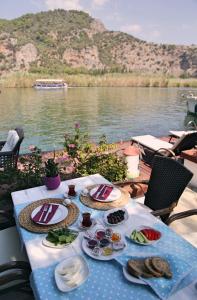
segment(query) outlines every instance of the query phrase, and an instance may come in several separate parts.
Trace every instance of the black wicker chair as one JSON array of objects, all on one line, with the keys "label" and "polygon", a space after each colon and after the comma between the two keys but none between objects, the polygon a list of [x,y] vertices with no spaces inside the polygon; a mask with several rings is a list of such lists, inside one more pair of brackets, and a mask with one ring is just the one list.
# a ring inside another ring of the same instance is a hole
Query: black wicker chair
[{"label": "black wicker chair", "polygon": [[22,249],[20,239],[16,228],[17,227],[14,226],[1,230],[0,231],[0,289],[0,300],[9,299],[14,299],[15,296],[18,295],[19,299],[28,300],[34,300],[32,290],[30,286],[29,277],[31,272],[31,268],[26,255],[26,252]]},{"label": "black wicker chair", "polygon": [[[24,138],[24,132],[22,128],[15,128],[15,130],[17,133],[19,137],[19,139],[15,146],[14,147],[12,151],[10,151],[0,152],[0,168],[8,169],[9,168],[17,168],[17,163],[19,154],[20,146]],[[0,150],[2,149],[6,142],[7,141],[1,141],[0,144]]]},{"label": "black wicker chair", "polygon": [[148,188],[145,197],[144,204],[153,210],[152,214],[156,216],[160,216],[163,222],[167,223],[168,218],[174,207],[176,206],[179,199],[185,188],[191,179],[194,174],[184,166],[177,161],[170,158],[156,155],[154,158],[152,171],[149,181],[141,181],[117,183],[122,186],[129,183],[130,183],[131,187],[137,184],[143,183],[144,184],[148,184]]},{"label": "black wicker chair", "polygon": [[[28,294],[28,299],[34,299],[32,291],[30,285],[29,281],[29,277],[31,272],[31,269],[30,264],[24,261],[11,261],[11,262],[0,265],[0,298],[4,300],[3,296],[5,299],[12,299],[16,292],[20,295],[20,299],[21,297],[21,293],[24,294]],[[6,297],[10,295],[10,298]]]}]

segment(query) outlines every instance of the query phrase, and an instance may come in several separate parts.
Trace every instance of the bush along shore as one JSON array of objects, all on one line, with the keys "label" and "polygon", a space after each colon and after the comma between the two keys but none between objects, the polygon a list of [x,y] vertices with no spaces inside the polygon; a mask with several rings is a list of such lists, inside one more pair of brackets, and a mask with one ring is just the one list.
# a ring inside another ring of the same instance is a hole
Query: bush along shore
[{"label": "bush along shore", "polygon": [[64,79],[67,83],[69,87],[192,87],[197,87],[197,78],[178,78],[170,77],[162,75],[156,75],[128,73],[123,73],[89,74],[85,74],[74,72],[70,74],[58,74],[36,73],[18,72],[20,73],[14,73],[1,77],[0,82],[0,88],[27,88],[32,87],[36,79],[41,78],[60,78]]},{"label": "bush along shore", "polygon": [[3,208],[12,206],[11,197],[11,192],[38,186],[43,185],[44,183],[43,179],[46,175],[46,162],[53,160],[60,176],[61,180],[65,180],[88,175],[99,173],[112,182],[119,181],[123,181],[126,177],[127,166],[125,161],[124,156],[120,155],[120,145],[116,144],[108,144],[105,135],[101,136],[98,144],[93,144],[90,140],[88,134],[81,131],[79,123],[77,123],[72,134],[65,134],[64,147],[62,151],[44,153],[37,147],[33,145],[29,146],[30,154],[20,156],[18,164],[18,169],[0,169],[0,209]]}]

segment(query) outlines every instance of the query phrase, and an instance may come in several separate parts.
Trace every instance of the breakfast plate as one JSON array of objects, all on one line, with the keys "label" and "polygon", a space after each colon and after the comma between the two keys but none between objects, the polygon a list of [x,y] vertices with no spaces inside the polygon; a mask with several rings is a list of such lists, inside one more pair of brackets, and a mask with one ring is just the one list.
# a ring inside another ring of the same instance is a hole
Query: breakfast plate
[{"label": "breakfast plate", "polygon": [[[49,222],[45,223],[40,221],[33,221],[36,223],[40,225],[48,226],[49,225],[53,225],[58,223],[62,221],[66,218],[68,214],[68,209],[63,205],[58,203],[58,207],[55,213],[52,218],[51,218]],[[37,214],[42,209],[43,205],[40,205],[33,210],[31,214],[31,219],[33,220]],[[56,203],[49,203],[47,204],[53,205],[57,205]],[[47,214],[51,213],[50,212],[50,210],[46,213],[46,217],[47,219]],[[41,220],[42,218],[42,214],[40,218]]]},{"label": "breakfast plate", "polygon": [[69,229],[65,227],[65,228],[56,229],[52,230],[49,231],[47,236],[42,240],[42,244],[47,247],[53,248],[60,249],[64,248],[70,245],[78,236],[79,232]]},{"label": "breakfast plate", "polygon": [[122,254],[126,247],[126,243],[125,239],[120,233],[113,231],[109,228],[110,229],[104,229],[100,228],[93,232],[92,230],[88,235],[88,231],[84,236],[82,242],[82,248],[85,253],[94,259],[106,261],[114,259],[118,255]]},{"label": "breakfast plate", "polygon": [[126,235],[131,241],[137,244],[143,245],[146,246],[154,244],[160,240],[162,236],[161,232],[151,227],[144,225],[142,225],[138,227],[131,232]]},{"label": "breakfast plate", "polygon": [[76,255],[68,258],[59,263],[56,267],[54,272],[55,278],[56,283],[59,290],[63,292],[68,292],[73,290],[77,288],[85,282],[89,275],[89,268],[85,258],[80,255]]},{"label": "breakfast plate", "polygon": [[129,217],[128,212],[125,208],[114,208],[116,209],[112,209],[105,212],[103,217],[106,224],[112,226],[114,226],[119,225],[127,221]]},{"label": "breakfast plate", "polygon": [[[120,189],[117,188],[111,185],[107,184],[102,184],[104,185],[98,185],[90,190],[89,193],[92,198],[97,201],[102,202],[112,202],[117,200],[121,197],[121,193]],[[111,190],[108,196],[104,199],[99,195],[104,194],[107,188],[111,189]],[[100,188],[100,192],[99,190]]]}]

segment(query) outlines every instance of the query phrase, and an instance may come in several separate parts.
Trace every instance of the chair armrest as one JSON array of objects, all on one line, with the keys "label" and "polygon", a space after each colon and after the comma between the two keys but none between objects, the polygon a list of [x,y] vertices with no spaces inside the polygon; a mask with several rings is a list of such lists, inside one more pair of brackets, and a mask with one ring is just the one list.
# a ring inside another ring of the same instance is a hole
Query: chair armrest
[{"label": "chair armrest", "polygon": [[167,214],[170,214],[176,206],[178,204],[174,202],[175,203],[173,203],[168,207],[163,209],[152,211],[151,214],[155,216],[163,216]]},{"label": "chair armrest", "polygon": [[0,274],[0,286],[6,285],[7,284],[11,282],[16,280],[20,280],[20,279],[22,280],[29,281],[29,277],[30,273],[28,269],[28,271],[23,269],[17,269],[19,270],[15,269],[17,270],[13,270],[13,272],[10,272],[6,274]]},{"label": "chair armrest", "polygon": [[0,152],[0,156],[12,156],[14,154],[13,151],[7,151],[3,152]]},{"label": "chair armrest", "polygon": [[156,152],[155,150],[155,154],[164,152],[168,152],[168,155],[170,155],[174,157],[176,157],[175,153],[170,149],[162,148],[158,149]]},{"label": "chair armrest", "polygon": [[172,214],[174,215],[170,216],[166,222],[167,225],[171,224],[173,221],[181,219],[187,217],[194,215],[197,215],[197,209],[193,209],[191,210],[185,211],[180,213]]},{"label": "chair armrest", "polygon": [[29,263],[24,261],[10,261],[10,262],[0,265],[0,272],[3,272],[9,270],[20,269],[29,270],[27,271],[31,272],[31,268]]}]

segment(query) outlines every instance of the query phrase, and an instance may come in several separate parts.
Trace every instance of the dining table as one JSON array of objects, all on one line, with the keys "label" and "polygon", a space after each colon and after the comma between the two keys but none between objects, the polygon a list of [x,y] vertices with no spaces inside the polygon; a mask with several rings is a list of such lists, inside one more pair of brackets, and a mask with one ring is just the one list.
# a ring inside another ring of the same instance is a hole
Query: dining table
[{"label": "dining table", "polygon": [[[12,193],[12,198],[17,228],[21,242],[21,246],[26,249],[27,255],[32,271],[30,278],[30,283],[36,300],[74,300],[114,300],[118,299],[127,300],[144,300],[163,299],[176,300],[197,299],[197,249],[172,230],[159,219],[152,215],[149,208],[139,203],[142,199],[135,199],[129,198],[128,202],[124,207],[128,213],[128,219],[124,223],[114,226],[116,230],[125,236],[134,229],[143,224],[154,228],[160,231],[162,235],[161,239],[156,243],[148,246],[144,246],[134,243],[125,237],[127,246],[121,255],[112,260],[104,261],[92,258],[85,253],[82,248],[82,243],[84,232],[79,229],[79,219],[69,227],[79,231],[78,237],[67,247],[60,249],[46,247],[42,242],[44,237],[46,237],[46,233],[38,233],[29,231],[19,225],[19,214],[27,205],[41,199],[60,198],[64,199],[64,194],[68,189],[68,185],[73,184],[77,192],[76,196],[71,199],[76,204],[80,211],[79,218],[83,212],[89,212],[100,226],[106,227],[104,220],[104,211],[94,209],[86,206],[81,202],[79,198],[82,191],[89,186],[104,184],[109,184],[111,183],[99,174],[94,174],[89,176],[63,181],[57,189],[53,190],[48,190],[45,185],[18,191]],[[153,256],[160,256],[169,257],[175,259],[176,263],[173,271],[176,275],[174,279],[167,286],[143,284],[128,281],[123,274],[123,266],[126,257],[150,257]],[[75,255],[80,255],[84,257],[89,267],[89,275],[86,281],[77,288],[69,292],[62,292],[57,287],[54,275],[54,271],[57,265],[62,261]]]}]

